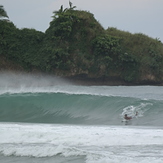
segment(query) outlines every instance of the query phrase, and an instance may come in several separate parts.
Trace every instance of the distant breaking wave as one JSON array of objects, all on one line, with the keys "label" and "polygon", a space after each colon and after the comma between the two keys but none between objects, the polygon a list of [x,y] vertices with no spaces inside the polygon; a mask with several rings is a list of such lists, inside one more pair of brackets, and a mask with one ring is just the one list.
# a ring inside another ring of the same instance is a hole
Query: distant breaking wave
[{"label": "distant breaking wave", "polygon": [[113,96],[93,95],[89,94],[51,93],[17,93],[11,94],[5,93],[0,96],[1,109],[0,120],[2,122],[21,122],[36,123],[75,124],[85,124],[108,125],[122,125],[122,117],[125,112],[133,116],[137,110],[139,114],[138,118],[133,118],[132,125],[153,125],[159,126],[163,124],[162,115],[163,117],[163,112],[162,107],[163,101],[157,100],[151,100],[135,98],[131,97]]},{"label": "distant breaking wave", "polygon": [[[46,75],[42,76],[40,75],[14,74],[7,72],[9,73],[1,73],[0,84],[0,122],[24,122],[31,123],[76,124],[83,124],[87,125],[91,124],[100,125],[125,125],[122,123],[123,115],[127,114],[133,117],[131,125],[162,126],[163,122],[162,118],[163,116],[163,87],[156,86],[77,86],[63,79]],[[136,112],[139,113],[137,117],[134,117]]]}]

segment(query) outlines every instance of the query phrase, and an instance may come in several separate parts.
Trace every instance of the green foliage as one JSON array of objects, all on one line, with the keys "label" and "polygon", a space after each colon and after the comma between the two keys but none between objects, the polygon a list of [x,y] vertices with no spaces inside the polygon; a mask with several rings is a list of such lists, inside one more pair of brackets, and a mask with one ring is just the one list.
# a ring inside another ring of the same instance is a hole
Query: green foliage
[{"label": "green foliage", "polygon": [[54,11],[53,14],[54,12],[53,20],[50,24],[50,28],[46,31],[46,33],[50,33],[56,37],[60,38],[61,39],[66,39],[70,34],[72,30],[73,23],[76,21],[78,21],[76,16],[74,15],[76,14],[72,14],[73,9],[77,7],[76,6],[72,6],[72,3],[69,1],[70,8],[63,9],[63,4],[58,11]]},{"label": "green foliage", "polygon": [[[109,28],[106,30],[109,35],[114,36],[120,37],[121,39],[122,40],[120,45],[121,45],[123,53],[121,54],[127,54],[131,57],[136,59],[136,63],[134,64],[138,65],[134,68],[131,66],[133,70],[132,71],[133,73],[127,73],[127,67],[125,70],[126,73],[131,75],[134,74],[133,76],[137,76],[136,77],[138,80],[141,76],[150,75],[155,76],[156,80],[158,79],[161,80],[160,78],[163,74],[163,44],[159,41],[161,40],[151,38],[145,35],[140,33],[134,34],[128,33],[130,32],[121,31],[115,28]],[[129,77],[129,80],[127,78],[128,78],[126,74],[123,78],[127,79],[129,82],[131,77]],[[131,70],[129,67],[128,69]],[[127,64],[131,65],[128,63],[127,63]],[[133,80],[135,80],[134,77]]]},{"label": "green foliage", "polygon": [[157,81],[163,81],[163,45],[158,38],[154,39],[140,33],[134,34],[116,29],[117,28],[109,28],[105,30],[90,12],[78,10],[75,10],[76,6],[73,6],[69,0],[69,8],[64,9],[62,5],[59,10],[53,12],[53,19],[45,33],[37,31],[34,29],[17,29],[13,23],[0,20],[0,56],[14,62],[22,67],[27,71],[31,71],[36,69],[40,71],[44,71],[62,75],[72,75],[85,74],[90,77],[119,77],[127,82],[135,82],[140,81],[143,76],[147,76],[149,75],[154,76]]},{"label": "green foliage", "polygon": [[115,53],[119,51],[119,39],[115,37],[108,35],[102,35],[104,36],[100,36],[96,38],[93,42],[93,44],[95,52],[96,55],[105,56],[110,56],[110,57],[114,55]]},{"label": "green foliage", "polygon": [[126,53],[122,53],[121,56],[120,54],[118,59],[121,61],[119,63],[121,64],[119,65],[122,72],[121,75],[124,80],[128,82],[131,82],[137,79],[139,71],[139,64],[138,59],[134,55]]},{"label": "green foliage", "polygon": [[0,5],[0,17],[7,17],[8,19],[8,17],[7,13],[2,5]]},{"label": "green foliage", "polygon": [[13,23],[1,20],[0,21],[0,55],[6,55],[6,57],[8,53],[9,55],[12,45],[13,47],[16,41],[15,36],[16,38],[17,32],[17,30]]},{"label": "green foliage", "polygon": [[30,70],[33,67],[39,67],[39,60],[38,51],[41,46],[41,44],[44,34],[33,29],[22,29],[20,30],[15,27],[13,23],[8,22],[4,21],[0,21],[0,44],[2,48],[0,48],[0,55],[4,55],[10,60],[12,60],[16,62],[25,68]]},{"label": "green foliage", "polygon": [[37,31],[34,29],[29,29],[26,28],[19,30],[19,35],[18,33],[17,39],[19,40],[19,44],[17,46],[19,49],[19,53],[21,53],[21,55],[17,55],[18,60],[22,62],[20,63],[24,63],[23,64],[27,69],[31,69],[33,67],[39,67],[40,63],[39,59],[40,57],[38,53],[38,51],[42,44],[42,42],[44,35],[42,32]]},{"label": "green foliage", "polygon": [[[91,56],[92,46],[91,41],[99,34],[103,33],[105,31],[104,30],[100,24],[96,21],[93,15],[94,14],[88,13],[90,12],[74,10],[75,6],[73,8],[71,4],[69,9],[63,9],[63,6],[61,6],[60,10],[54,12],[53,20],[50,24],[50,26],[46,31],[46,42],[49,42],[49,45],[54,47],[52,48],[55,49],[56,53],[54,51],[53,55],[55,56],[60,54],[60,57],[56,57],[56,60],[53,62],[58,62],[54,65],[63,65],[61,66],[54,66],[55,68],[64,69],[60,67],[64,67],[68,70],[72,72],[79,72],[84,71],[90,67],[93,58],[94,58],[92,54]],[[64,49],[64,53],[63,54],[60,50],[58,51],[59,48]],[[62,63],[61,61],[62,59],[63,61]],[[81,66],[80,68],[77,66]],[[59,62],[60,59],[60,63]]]}]

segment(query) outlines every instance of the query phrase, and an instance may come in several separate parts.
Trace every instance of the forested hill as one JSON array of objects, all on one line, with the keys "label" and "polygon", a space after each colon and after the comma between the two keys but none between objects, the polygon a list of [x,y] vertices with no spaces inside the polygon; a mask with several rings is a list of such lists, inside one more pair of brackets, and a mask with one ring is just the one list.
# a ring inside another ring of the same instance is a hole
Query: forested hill
[{"label": "forested hill", "polygon": [[[11,22],[4,19],[0,19],[0,70],[19,70],[29,72],[40,72],[51,73],[58,76],[69,77],[77,77],[84,80],[95,79],[101,80],[101,81],[106,83],[112,79],[121,81],[130,84],[139,84],[146,83],[159,84],[163,83],[163,43],[158,39],[151,38],[141,33],[133,34],[110,27],[108,29],[104,29],[94,17],[92,13],[86,11],[76,10],[70,1],[69,3],[69,8],[64,9],[62,5],[58,11],[53,11],[53,19],[50,23],[49,28],[44,33],[33,29],[23,28],[25,29],[19,29]],[[2,10],[5,11],[2,5],[0,7],[0,17],[7,17],[7,13],[1,12]]]}]

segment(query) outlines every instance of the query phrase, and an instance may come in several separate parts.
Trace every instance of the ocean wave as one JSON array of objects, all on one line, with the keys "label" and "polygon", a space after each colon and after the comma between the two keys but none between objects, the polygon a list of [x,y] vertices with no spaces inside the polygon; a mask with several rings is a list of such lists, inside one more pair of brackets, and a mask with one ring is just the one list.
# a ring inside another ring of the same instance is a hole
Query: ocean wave
[{"label": "ocean wave", "polygon": [[132,125],[162,125],[162,120],[163,110],[162,112],[163,101],[157,100],[144,100],[137,98],[130,97],[112,96],[107,96],[83,94],[78,94],[56,93],[20,93],[18,94],[4,94],[0,96],[0,101],[1,105],[0,112],[1,110],[0,119],[1,122],[25,122],[46,123],[79,124],[99,124],[122,125],[121,121],[126,113],[134,117],[134,115],[137,111],[139,113],[137,117],[133,119]]},{"label": "ocean wave", "polygon": [[34,157],[40,158],[41,157],[46,157],[61,156],[65,157],[80,156],[84,156],[87,162],[99,162],[103,159],[109,161],[107,159],[114,160],[116,154],[116,159],[125,161],[126,154],[130,160],[134,156],[139,159],[143,154],[150,158],[152,157],[147,155],[147,150],[151,150],[155,154],[154,159],[157,152],[158,159],[162,154],[161,150],[163,141],[162,136],[162,129],[152,128],[131,128],[107,126],[89,126],[67,125],[56,125],[34,124],[22,124],[0,123],[0,127],[1,131],[4,130],[0,136],[0,155],[9,156]]}]

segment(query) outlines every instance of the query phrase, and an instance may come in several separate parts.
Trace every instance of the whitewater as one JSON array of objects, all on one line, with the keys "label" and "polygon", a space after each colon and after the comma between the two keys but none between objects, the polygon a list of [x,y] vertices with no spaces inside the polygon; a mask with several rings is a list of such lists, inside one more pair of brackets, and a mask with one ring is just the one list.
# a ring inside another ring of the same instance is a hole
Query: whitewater
[{"label": "whitewater", "polygon": [[[6,73],[0,73],[0,162],[5,163],[55,163],[138,163],[163,163],[163,118],[163,86],[80,86],[63,79],[46,75],[37,75]],[[134,118],[126,123],[123,118],[126,113]]]}]

